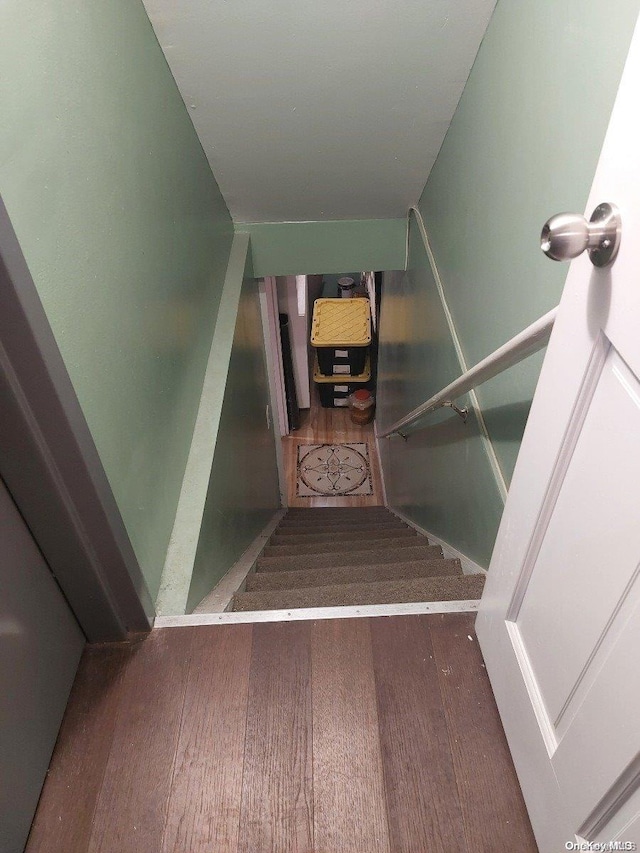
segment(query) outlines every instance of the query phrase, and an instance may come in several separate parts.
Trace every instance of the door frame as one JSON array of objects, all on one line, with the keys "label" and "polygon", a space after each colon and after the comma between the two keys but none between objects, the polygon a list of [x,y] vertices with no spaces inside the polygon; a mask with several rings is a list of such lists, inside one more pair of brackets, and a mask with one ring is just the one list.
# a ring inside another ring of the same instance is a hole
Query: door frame
[{"label": "door frame", "polygon": [[156,611],[95,445],[4,204],[0,196],[0,430],[0,473],[89,642],[124,641],[130,633],[149,632]]},{"label": "door frame", "polygon": [[276,278],[272,276],[266,276],[259,280],[259,288],[261,307],[263,314],[263,328],[265,335],[265,349],[267,357],[267,370],[269,379],[273,386],[274,397],[273,416],[277,434],[282,438],[290,433],[287,409],[279,318]]}]

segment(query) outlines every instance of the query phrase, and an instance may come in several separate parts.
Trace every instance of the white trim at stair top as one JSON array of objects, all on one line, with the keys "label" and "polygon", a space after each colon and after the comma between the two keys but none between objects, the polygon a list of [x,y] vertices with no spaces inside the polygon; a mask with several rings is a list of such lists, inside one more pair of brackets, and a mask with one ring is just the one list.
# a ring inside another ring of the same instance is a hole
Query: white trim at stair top
[{"label": "white trim at stair top", "polygon": [[248,574],[254,567],[257,559],[268,542],[270,537],[286,513],[286,507],[275,513],[270,521],[244,552],[238,560],[221,579],[211,592],[200,602],[194,610],[194,614],[211,614],[224,612],[231,603],[234,595],[241,589]]},{"label": "white trim at stair top", "polygon": [[[277,512],[236,563],[195,609],[192,614],[180,615],[157,615],[153,628],[190,627],[220,624],[237,624],[354,618],[370,618],[375,617],[466,612],[477,612],[480,600],[465,600],[387,604],[337,606],[258,611],[226,612],[233,596],[241,587],[271,535],[287,511],[283,509]],[[396,510],[386,507],[395,515],[442,547],[445,555],[460,558],[464,573],[484,573],[483,569],[436,537],[420,528]]]},{"label": "white trim at stair top", "polygon": [[404,522],[434,543],[441,546],[445,558],[456,558],[460,560],[461,566],[464,574],[487,574],[486,570],[470,558],[437,536],[418,525],[407,516],[399,510],[389,506],[385,507],[397,517]]},{"label": "white trim at stair top", "polygon": [[196,613],[178,616],[160,616],[155,619],[154,628],[164,628],[228,624],[237,624],[318,620],[349,618],[363,618],[429,614],[477,612],[480,600],[457,600],[455,601],[408,603],[353,606],[341,606],[276,610],[214,613]]}]

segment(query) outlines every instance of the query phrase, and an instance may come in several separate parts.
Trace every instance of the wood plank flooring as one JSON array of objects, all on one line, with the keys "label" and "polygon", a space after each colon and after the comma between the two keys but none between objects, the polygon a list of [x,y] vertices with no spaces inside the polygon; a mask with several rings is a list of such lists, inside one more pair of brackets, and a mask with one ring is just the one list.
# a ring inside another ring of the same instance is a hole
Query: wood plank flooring
[{"label": "wood plank flooring", "polygon": [[[168,800],[161,853],[177,853],[189,850],[236,850],[238,843],[249,680],[249,669],[253,636],[250,625],[242,625],[231,631],[209,626],[192,633],[192,646],[180,729],[173,767],[173,779]],[[210,808],[211,803],[217,804],[215,809]]]},{"label": "wood plank flooring", "polygon": [[304,851],[313,850],[313,805],[310,635],[309,623],[268,623],[254,626],[253,654],[250,671],[250,688],[246,732],[239,851],[246,853],[263,850]]},{"label": "wood plank flooring", "polygon": [[537,851],[473,629],[473,614],[439,615],[162,629],[130,647],[88,648],[82,661],[28,843],[27,853],[146,853],[152,851],[191,853],[396,853]]},{"label": "wood plank flooring", "polygon": [[[301,425],[299,429],[282,439],[283,447],[283,457],[289,507],[300,507],[348,506],[355,507],[378,506],[384,505],[380,468],[373,423],[361,426],[351,423],[348,408],[322,408],[317,391],[313,386],[311,392],[311,409],[301,412]],[[364,442],[365,441],[368,445],[373,489],[372,495],[348,497],[328,497],[320,495],[316,497],[296,497],[297,449],[300,444]]]},{"label": "wood plank flooring", "polygon": [[[173,765],[181,729],[181,720],[194,635],[186,629],[176,629],[176,635],[169,637],[158,632],[139,645],[127,663],[121,685],[121,696],[127,696],[127,702],[120,701],[117,708],[112,743],[95,807],[88,850],[97,853],[131,849],[133,843],[138,853],[156,853],[161,847],[168,802],[174,779]],[[149,725],[151,709],[162,725]],[[155,673],[155,678],[149,678],[149,673]]]},{"label": "wood plank flooring", "polygon": [[312,628],[313,670],[313,760],[314,764],[315,832],[314,840],[318,851],[373,851],[385,853],[391,849],[386,812],[382,766],[369,620],[318,621]]},{"label": "wood plank flooring", "polygon": [[394,850],[410,853],[420,849],[437,851],[451,849],[452,838],[463,839],[463,825],[447,725],[440,689],[437,663],[434,658],[428,624],[425,619],[379,620],[372,623],[372,632],[378,704],[380,711],[380,736],[385,773],[390,834],[395,838]]}]

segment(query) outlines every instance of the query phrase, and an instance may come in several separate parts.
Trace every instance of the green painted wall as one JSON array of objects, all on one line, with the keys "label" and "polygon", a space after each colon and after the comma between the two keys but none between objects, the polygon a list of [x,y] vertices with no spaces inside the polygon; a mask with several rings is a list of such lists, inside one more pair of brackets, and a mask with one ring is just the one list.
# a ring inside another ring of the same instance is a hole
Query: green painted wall
[{"label": "green painted wall", "polygon": [[377,220],[354,220],[241,224],[238,229],[251,233],[252,256],[255,275],[259,277],[285,275],[331,273],[342,273],[345,269],[374,270],[404,268],[405,258],[406,221],[402,219],[381,219]]},{"label": "green painted wall", "polygon": [[[550,215],[565,210],[584,210],[633,29],[640,7],[640,0],[617,0],[614,14],[604,14],[600,0],[527,0],[523,3],[499,0],[465,89],[419,204],[467,363],[474,364],[558,303],[568,267],[547,260],[537,247],[541,226]],[[480,387],[477,392],[494,447],[507,481],[511,476],[542,360],[541,354]]]},{"label": "green painted wall", "polygon": [[0,6],[0,189],[53,328],[152,595],[156,593],[176,509],[233,232],[231,220],[142,6],[138,0],[55,0],[7,0]]},{"label": "green painted wall", "polygon": [[[407,443],[396,437],[380,441],[380,453],[389,505],[399,509],[424,528],[448,542],[481,565],[487,567],[503,506],[475,418],[471,415],[466,425],[450,410],[446,409],[432,414],[411,432]],[[431,396],[459,375],[459,366],[440,299],[418,229],[411,227],[408,272],[385,273],[381,313],[376,418],[379,430],[386,427]],[[465,397],[460,404],[469,403]]]},{"label": "green painted wall", "polygon": [[[558,303],[568,268],[545,259],[538,247],[541,225],[553,212],[584,209],[640,4],[640,0],[620,0],[615,15],[605,16],[597,0],[530,0],[518,3],[499,1],[456,112],[419,203],[447,299],[468,365],[474,364]],[[397,439],[382,443],[382,457],[389,502],[483,566],[488,566],[501,511],[501,500],[487,455],[473,418],[466,426],[447,410],[429,416],[405,444]],[[378,422],[386,426],[459,375],[460,367],[416,223],[412,223],[410,260],[408,274],[387,276],[382,301]],[[494,449],[507,483],[512,473],[543,356],[541,352],[476,389]]]},{"label": "green painted wall", "polygon": [[248,259],[240,299],[213,461],[186,611],[190,612],[232,566],[260,532],[281,505],[279,491],[273,418],[267,426],[266,409],[269,404],[269,393],[266,369],[264,344],[257,283]]}]

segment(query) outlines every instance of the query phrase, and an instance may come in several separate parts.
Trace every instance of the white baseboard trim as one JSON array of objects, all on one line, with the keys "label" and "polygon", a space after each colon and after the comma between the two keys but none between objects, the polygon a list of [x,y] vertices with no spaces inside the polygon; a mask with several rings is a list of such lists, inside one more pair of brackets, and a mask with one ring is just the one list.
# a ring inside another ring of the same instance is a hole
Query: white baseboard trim
[{"label": "white baseboard trim", "polygon": [[[221,579],[211,592],[200,602],[194,610],[194,614],[215,614],[225,612],[231,603],[234,595],[242,588],[247,576],[254,567],[258,557],[268,542],[270,537],[286,513],[286,508],[277,512],[244,552],[238,560]],[[183,618],[187,618],[193,614],[189,614]]]},{"label": "white baseboard trim", "polygon": [[387,505],[387,509],[408,525],[426,537],[434,543],[441,546],[445,558],[456,558],[460,560],[462,568],[464,574],[487,574],[487,570],[482,567],[470,558],[452,546],[444,540],[417,524],[399,510]]},{"label": "white baseboard trim", "polygon": [[212,613],[197,613],[179,616],[160,616],[155,619],[154,628],[164,628],[228,624],[242,624],[354,618],[364,618],[430,614],[477,612],[480,600],[460,600],[455,601],[374,605],[325,607],[282,610]]}]

